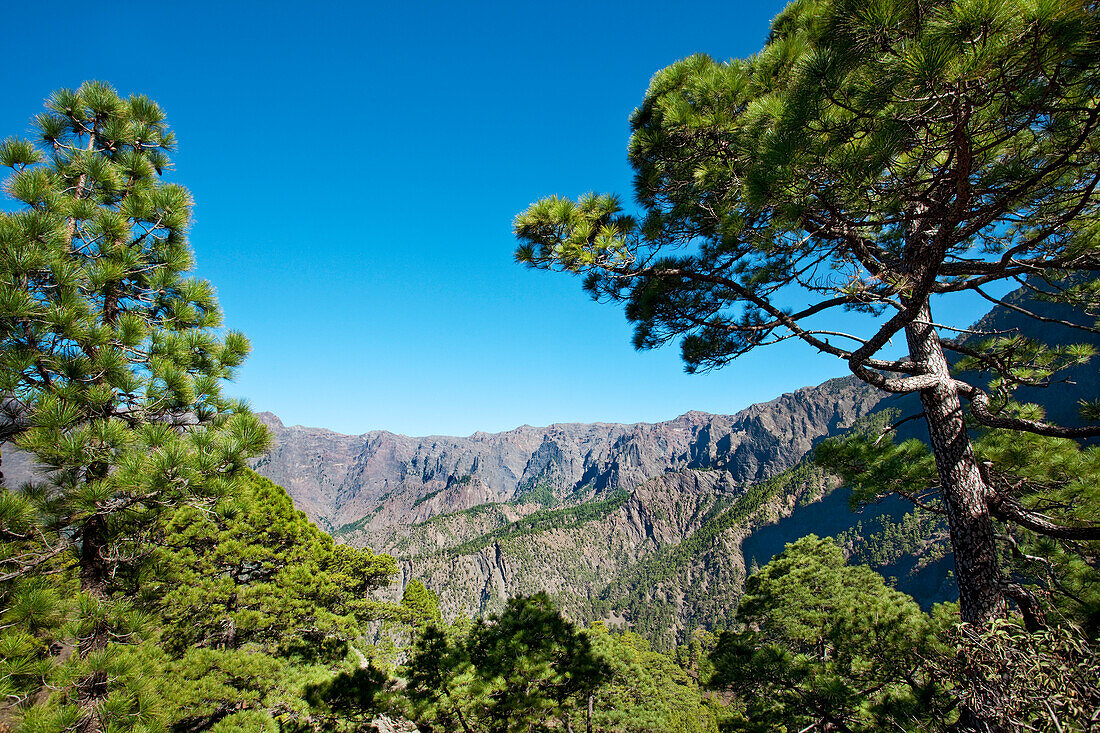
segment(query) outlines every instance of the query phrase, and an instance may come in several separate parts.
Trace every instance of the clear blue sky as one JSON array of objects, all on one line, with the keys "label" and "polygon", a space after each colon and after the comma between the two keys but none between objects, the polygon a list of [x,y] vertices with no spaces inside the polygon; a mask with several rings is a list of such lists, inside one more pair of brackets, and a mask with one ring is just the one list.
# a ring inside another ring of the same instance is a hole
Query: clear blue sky
[{"label": "clear blue sky", "polygon": [[550,193],[575,196],[590,190],[630,193],[631,172],[625,160],[629,114],[640,101],[654,71],[697,51],[722,59],[747,56],[760,48],[781,2],[570,2],[394,3],[50,3],[45,9],[21,2],[6,8],[0,136],[23,133],[50,91],[91,79],[110,81],[122,94],[145,93],[160,102],[180,140],[171,179],[190,188],[197,203],[191,239],[201,275],[216,284],[229,326],[245,331],[254,351],[230,391],[292,423],[351,433],[380,429],[415,435],[500,431],[525,423],[659,421],[693,409],[724,414],[845,372],[842,363],[794,343],[762,351],[710,375],[684,375],[676,346],[638,354],[620,309],[588,300],[573,277],[526,270],[512,262],[511,219],[531,202]]}]

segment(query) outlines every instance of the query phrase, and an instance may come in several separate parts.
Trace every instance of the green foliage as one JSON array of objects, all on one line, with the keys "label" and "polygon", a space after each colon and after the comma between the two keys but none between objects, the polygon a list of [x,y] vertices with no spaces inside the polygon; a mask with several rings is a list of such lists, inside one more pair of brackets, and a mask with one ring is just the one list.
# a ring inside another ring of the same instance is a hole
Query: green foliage
[{"label": "green foliage", "polygon": [[619,490],[614,492],[606,499],[548,511],[540,511],[501,528],[451,548],[446,551],[456,555],[470,554],[504,540],[562,527],[572,526],[599,519],[606,516],[624,504],[629,498],[629,492]]},{"label": "green foliage", "polygon": [[695,680],[708,679],[713,673],[713,667],[710,662],[710,654],[716,646],[718,637],[715,632],[697,629],[688,635],[685,643],[677,646],[673,654],[676,663],[682,668]]},{"label": "green foliage", "polygon": [[236,495],[221,504],[214,513],[190,507],[181,508],[166,526],[165,545],[155,579],[145,579],[140,592],[169,625],[163,640],[168,650],[179,653],[191,648],[235,649],[255,643],[282,654],[296,654],[308,659],[344,658],[348,641],[361,634],[360,621],[373,618],[383,607],[369,598],[369,593],[397,573],[394,558],[336,544],[296,509],[282,488],[252,472]]},{"label": "green foliage", "polygon": [[[0,585],[4,608],[0,644],[5,653],[0,669],[9,704],[22,705],[20,731],[60,731],[84,716],[82,695],[102,688],[97,715],[115,730],[211,730],[246,733],[262,730],[294,730],[313,718],[350,724],[368,714],[347,690],[360,684],[365,673],[356,671],[363,657],[357,649],[372,619],[405,616],[410,610],[372,600],[369,595],[397,571],[393,558],[335,544],[294,508],[285,490],[248,471],[236,492],[213,507],[182,506],[166,517],[155,535],[158,542],[141,548],[151,559],[117,579],[113,596],[105,600],[79,593],[76,567],[71,561],[55,566],[55,574],[22,578]],[[112,641],[99,650],[67,657],[61,653],[99,628],[111,628]]]},{"label": "green foliage", "polygon": [[279,710],[293,718],[300,718],[308,714],[308,707],[300,698],[301,682],[295,678],[298,670],[287,660],[268,653],[257,645],[249,648],[221,649],[195,648],[176,658],[167,657],[159,649],[160,677],[165,698],[170,704],[169,721],[173,730],[193,730],[218,729],[227,731],[274,730],[272,711]]},{"label": "green foliage", "polygon": [[[170,707],[163,698],[166,681],[164,669],[146,657],[147,644],[113,643],[89,653],[74,656],[53,667],[45,677],[53,691],[45,701],[26,708],[19,723],[18,733],[53,733],[70,730],[93,715],[95,721],[102,723],[104,730],[149,733],[163,731]],[[94,713],[89,713],[87,700],[83,698],[90,691],[97,694]]]},{"label": "green foliage", "polygon": [[539,482],[533,484],[524,490],[517,490],[516,498],[512,501],[517,504],[524,504],[533,503],[538,504],[548,509],[553,507],[559,503],[554,494],[553,487],[546,483]]},{"label": "green foliage", "polygon": [[332,534],[336,537],[342,537],[353,534],[356,531],[365,528],[383,509],[381,504],[369,513],[354,522],[346,523],[334,529]]},{"label": "green foliage", "polygon": [[444,489],[440,489],[435,491],[430,492],[416,499],[411,508],[415,508],[425,502],[436,496],[441,493]]},{"label": "green foliage", "polygon": [[814,451],[814,461],[852,488],[851,502],[855,505],[875,501],[892,493],[917,501],[932,501],[926,495],[931,487],[936,486],[936,468],[932,454],[923,442],[913,439],[897,444],[869,426],[865,429],[857,429],[838,437],[830,437],[821,442]]},{"label": "green foliage", "polygon": [[27,704],[40,690],[43,681],[55,671],[54,648],[67,638],[64,625],[73,612],[76,601],[76,588],[72,578],[31,577],[0,584],[0,653],[0,713]]},{"label": "green foliage", "polygon": [[[1100,513],[1100,447],[1083,447],[1074,441],[1028,434],[1016,434],[1005,431],[992,431],[982,437],[977,447],[980,456],[986,463],[991,482],[997,487],[998,494],[1054,525],[1070,528],[1093,526]],[[1034,528],[1014,522],[1005,526],[1006,550],[1015,571],[1040,587],[1059,618],[1081,625],[1090,639],[1100,639],[1100,570],[1092,559],[1100,555],[1100,541],[1094,532],[1083,537],[1050,535],[1043,524]]]},{"label": "green foliage", "polygon": [[392,694],[389,689],[391,681],[388,675],[372,666],[365,666],[346,672],[342,672],[320,684],[306,686],[304,694],[312,709],[312,719],[321,723],[325,731],[356,731],[368,729],[368,725],[378,714],[388,710],[391,706]]},{"label": "green foliage", "polygon": [[913,511],[903,516],[900,521],[894,521],[887,517],[881,517],[865,526],[861,520],[851,529],[837,535],[834,539],[847,553],[851,562],[870,565],[875,568],[883,568],[897,562],[906,557],[916,557],[923,563],[940,559],[950,551],[946,543],[946,522],[941,516],[926,512]]},{"label": "green foliage", "polygon": [[439,524],[456,517],[476,517],[486,515],[494,515],[504,522],[504,516],[500,504],[491,503],[477,505],[455,512],[439,515],[432,517],[422,524],[428,525]]},{"label": "green foliage", "polygon": [[994,365],[992,378],[987,387],[993,401],[991,408],[1000,413],[1011,407],[1016,389],[1023,386],[1049,385],[1053,375],[1073,367],[1086,364],[1096,353],[1096,348],[1093,344],[1080,343],[1061,346],[1053,346],[1015,334],[977,341],[966,345],[970,353],[955,364],[955,369],[960,372],[985,370]]},{"label": "green foliage", "polygon": [[[397,572],[393,558],[336,544],[297,511],[283,489],[252,472],[241,489],[211,512],[182,507],[168,522],[155,576],[145,579],[139,591],[143,602],[162,619],[161,647],[168,656],[165,665],[179,685],[172,695],[174,724],[182,729],[217,722],[225,716],[250,709],[269,717],[272,710],[282,710],[286,719],[298,719],[310,715],[302,690],[309,684],[315,692],[330,683],[339,691],[342,684],[330,678],[359,656],[354,649],[369,621],[398,611],[370,598],[370,593]],[[339,708],[338,701],[321,696],[316,699]]]},{"label": "green foliage", "polygon": [[[89,81],[75,90],[59,90],[46,103],[47,111],[36,118],[37,142],[9,139],[0,145],[0,162],[12,169],[4,191],[19,203],[0,214],[0,392],[3,409],[0,440],[13,440],[47,471],[44,482],[15,491],[0,485],[0,517],[6,546],[0,553],[0,584],[13,583],[0,592],[25,602],[48,591],[72,628],[45,648],[28,642],[15,646],[40,669],[39,683],[54,691],[47,702],[29,709],[23,722],[27,730],[68,729],[75,719],[94,730],[156,730],[167,714],[139,648],[156,634],[128,597],[128,586],[141,575],[167,515],[183,504],[210,504],[234,490],[247,459],[268,447],[267,431],[242,403],[226,398],[220,390],[249,352],[247,338],[223,327],[212,285],[189,276],[193,264],[186,238],[192,202],[186,188],[162,180],[175,140],[158,105],[141,95],[123,99],[107,84]],[[54,646],[59,641],[76,647],[64,656]],[[27,698],[24,687],[9,700]],[[30,581],[49,576],[44,587]]]},{"label": "green foliage", "polygon": [[731,730],[798,730],[815,726],[845,730],[925,729],[931,721],[945,721],[951,706],[935,676],[922,669],[922,659],[936,652],[936,625],[910,598],[887,587],[880,575],[863,566],[848,566],[838,545],[811,535],[792,544],[748,580],[736,615],[744,630],[723,633],[711,657],[715,669],[710,684],[734,692],[741,718]]},{"label": "green foliage", "polygon": [[[4,143],[4,161],[14,169],[6,190],[26,208],[0,216],[0,302],[7,304],[0,323],[0,387],[11,422],[5,425],[5,439],[17,434],[20,445],[51,469],[59,506],[50,507],[72,527],[107,506],[121,505],[115,516],[148,524],[149,517],[136,517],[176,495],[222,492],[245,458],[266,447],[266,433],[240,404],[221,396],[220,382],[231,377],[248,352],[248,341],[236,331],[217,336],[222,318],[209,283],[187,277],[192,263],[186,240],[192,200],[184,188],[160,180],[175,140],[156,104],[144,97],[119,98],[107,84],[88,82],[76,90],[60,90],[47,102],[48,112],[37,117],[41,151],[31,155],[31,143],[12,139]],[[205,429],[171,429],[199,425]]]},{"label": "green foliage", "polygon": [[408,664],[407,694],[414,719],[425,729],[499,732],[548,731],[575,717],[578,710],[609,674],[609,667],[594,654],[588,637],[560,616],[545,594],[509,599],[502,613],[475,622],[467,631],[446,631],[433,624],[416,639]]},{"label": "green foliage", "polygon": [[611,677],[594,695],[592,729],[601,733],[717,733],[717,720],[721,713],[721,705],[704,695],[694,677],[671,656],[653,651],[645,638],[635,633],[610,634],[602,624],[596,624],[587,631],[595,653],[610,665]]},{"label": "green foliage", "polygon": [[436,593],[426,588],[421,580],[413,578],[406,586],[402,594],[401,605],[408,610],[416,626],[420,627],[433,623],[438,624],[442,622],[442,617],[439,606],[439,598]]}]

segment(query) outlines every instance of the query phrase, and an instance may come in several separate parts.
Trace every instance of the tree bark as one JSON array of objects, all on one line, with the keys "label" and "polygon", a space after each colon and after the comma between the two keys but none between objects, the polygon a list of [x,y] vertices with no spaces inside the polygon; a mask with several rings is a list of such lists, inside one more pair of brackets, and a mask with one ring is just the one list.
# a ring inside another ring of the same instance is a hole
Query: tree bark
[{"label": "tree bark", "polygon": [[108,551],[105,521],[102,516],[96,515],[86,520],[81,530],[81,545],[79,566],[81,590],[99,600],[106,600],[108,595],[107,586],[109,571],[106,555]]},{"label": "tree bark", "polygon": [[949,367],[931,317],[930,309],[926,299],[917,316],[905,329],[910,355],[916,363],[924,365],[928,375],[937,377],[933,386],[918,391],[925,414],[947,514],[960,596],[961,621],[981,624],[1006,613],[1006,603],[998,566],[993,523],[987,503],[989,493],[971,444],[958,391],[951,377]]},{"label": "tree bark", "polygon": [[[102,604],[108,600],[108,582],[110,571],[107,558],[109,550],[108,530],[104,516],[96,514],[85,520],[80,533],[81,544],[79,562],[80,589]],[[103,725],[98,708],[110,691],[109,679],[105,668],[96,668],[78,683],[78,698],[84,710],[84,719],[79,729],[81,733],[101,733]],[[97,612],[92,626],[87,635],[80,638],[78,648],[81,658],[106,648],[109,640],[110,622]],[[107,466],[96,465],[89,468],[89,477],[100,478],[106,476]]]},{"label": "tree bark", "polygon": [[[987,500],[992,494],[982,474],[969,437],[957,385],[953,379],[925,299],[916,317],[905,328],[910,355],[916,363],[924,366],[927,375],[935,377],[932,386],[918,390],[926,419],[948,521],[960,599],[960,615],[963,622],[983,625],[1007,612],[1006,597],[998,566],[993,522]],[[982,688],[978,680],[968,680],[973,690],[986,693],[975,697],[977,705],[962,705],[957,725],[958,730],[985,733],[1001,733],[1003,729],[991,713],[999,708],[1001,701]]]}]

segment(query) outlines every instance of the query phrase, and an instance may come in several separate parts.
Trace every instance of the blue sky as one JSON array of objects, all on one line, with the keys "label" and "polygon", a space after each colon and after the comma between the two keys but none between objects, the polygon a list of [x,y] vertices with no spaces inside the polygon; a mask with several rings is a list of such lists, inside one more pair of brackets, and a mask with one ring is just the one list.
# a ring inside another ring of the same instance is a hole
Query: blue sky
[{"label": "blue sky", "polygon": [[535,199],[551,194],[575,196],[591,190],[629,193],[628,119],[655,71],[697,51],[725,60],[758,51],[782,2],[645,2],[324,3],[166,3],[50,4],[47,12],[25,3],[5,9],[6,27],[38,31],[6,33],[0,135],[21,134],[50,91],[94,78],[111,82],[122,94],[144,93],[160,102],[180,140],[171,179],[191,189],[197,204],[191,237],[200,275],[216,284],[228,325],[249,334],[254,352],[229,390],[286,421],[354,434],[379,428],[417,436],[506,430],[525,423],[659,421],[693,409],[725,414],[844,372],[844,364],[793,343],[760,351],[710,375],[684,375],[676,346],[639,354],[630,347],[630,328],[618,307],[590,302],[574,277],[526,270],[512,262],[511,219]]}]

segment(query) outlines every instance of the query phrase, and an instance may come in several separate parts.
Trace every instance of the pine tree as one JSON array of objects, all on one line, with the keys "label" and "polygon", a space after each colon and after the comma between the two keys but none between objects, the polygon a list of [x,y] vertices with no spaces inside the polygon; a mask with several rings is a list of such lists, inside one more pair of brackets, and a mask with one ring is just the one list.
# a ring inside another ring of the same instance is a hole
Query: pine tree
[{"label": "pine tree", "polygon": [[183,506],[166,523],[163,547],[157,550],[154,571],[132,590],[134,598],[166,621],[161,643],[170,654],[182,654],[191,648],[237,649],[251,645],[307,659],[345,658],[350,642],[365,632],[364,624],[378,614],[394,610],[370,597],[371,592],[386,584],[397,569],[392,557],[338,544],[309,521],[281,487],[250,471],[238,490],[211,510]]},{"label": "pine tree", "polygon": [[[145,96],[121,97],[107,84],[88,81],[78,89],[55,92],[34,122],[38,141],[9,138],[0,145],[0,163],[13,170],[5,189],[22,207],[0,216],[0,393],[4,403],[0,439],[13,440],[46,470],[47,480],[37,487],[14,494],[5,488],[5,507],[32,506],[45,520],[33,529],[22,551],[3,557],[2,578],[10,581],[41,573],[59,557],[73,558],[81,592],[78,649],[73,661],[82,667],[57,717],[88,732],[145,723],[113,688],[131,677],[116,666],[125,652],[108,640],[129,638],[141,625],[112,594],[147,554],[166,511],[187,502],[211,501],[231,488],[246,459],[267,447],[267,432],[245,406],[222,396],[221,385],[248,354],[248,341],[237,331],[218,332],[223,321],[210,283],[187,276],[193,260],[186,239],[192,201],[186,188],[162,181],[175,142],[161,109]],[[18,512],[0,515],[6,533],[10,525]]]},{"label": "pine tree", "polygon": [[748,731],[817,729],[850,731],[925,730],[944,724],[952,706],[939,681],[931,674],[923,660],[937,654],[934,622],[923,614],[912,599],[886,586],[881,576],[864,566],[848,566],[837,544],[810,535],[792,543],[748,581],[736,614],[743,630],[723,633],[711,657],[715,670],[710,684],[735,693],[742,720],[731,729]]},{"label": "pine tree", "polygon": [[[984,476],[965,419],[985,427],[1074,439],[1100,434],[1096,426],[1059,426],[1013,410],[1009,400],[1018,386],[1049,384],[1056,369],[1088,360],[1089,347],[1047,348],[1025,339],[992,333],[983,348],[941,340],[970,324],[940,325],[935,305],[946,296],[967,291],[1044,323],[1053,319],[998,297],[995,284],[1022,285],[1096,313],[1100,152],[1100,18],[1095,5],[1077,0],[1043,2],[798,0],[775,19],[767,46],[753,58],[720,63],[698,55],[659,71],[632,120],[630,153],[641,217],[629,216],[615,196],[590,195],[574,201],[551,196],[516,217],[517,259],[531,266],[583,274],[592,296],[624,303],[639,348],[653,348],[679,336],[688,371],[720,367],[751,350],[793,338],[844,361],[856,377],[887,392],[920,395],[955,560],[963,621],[983,623],[1006,613],[1008,597],[1025,607],[1034,601],[1004,584],[993,522],[998,518],[1053,536],[1100,537],[1096,523],[1059,525],[1021,505],[1010,486]],[[954,351],[996,376],[993,384],[951,373],[947,354]],[[846,310],[868,315],[866,332],[848,332],[837,320]],[[909,349],[904,358],[888,358],[880,352],[897,335]],[[1094,334],[1096,327],[1058,322]]]},{"label": "pine tree", "polygon": [[426,587],[421,580],[413,578],[406,586],[402,593],[401,606],[407,609],[414,625],[419,628],[431,623],[441,623],[442,619],[438,595]]},{"label": "pine tree", "polygon": [[236,725],[245,731],[275,726],[273,715],[277,710],[285,723],[304,720],[312,714],[302,695],[327,716],[351,715],[370,708],[368,691],[359,685],[379,680],[377,670],[364,666],[361,640],[371,619],[400,612],[395,606],[371,599],[371,592],[386,584],[397,568],[392,557],[335,543],[297,510],[283,488],[250,471],[238,490],[211,509],[183,506],[166,523],[164,543],[156,552],[151,570],[132,591],[135,602],[158,618],[162,627],[158,638],[164,676],[173,682],[166,695],[172,702],[171,723],[178,729],[195,730]]},{"label": "pine tree", "polygon": [[510,598],[501,614],[476,621],[465,633],[431,624],[417,638],[408,661],[408,684],[406,690],[414,720],[426,730],[502,733],[514,731],[542,731],[565,728],[610,673],[609,665],[594,654],[588,637],[558,613],[545,592],[531,596]]},{"label": "pine tree", "polygon": [[[593,703],[592,730],[602,733],[717,733],[716,712],[704,697],[695,679],[669,655],[652,650],[646,639],[631,631],[611,635],[601,623],[586,630],[594,650],[611,668],[611,678],[595,692]],[[586,728],[578,723],[575,730]]]}]

